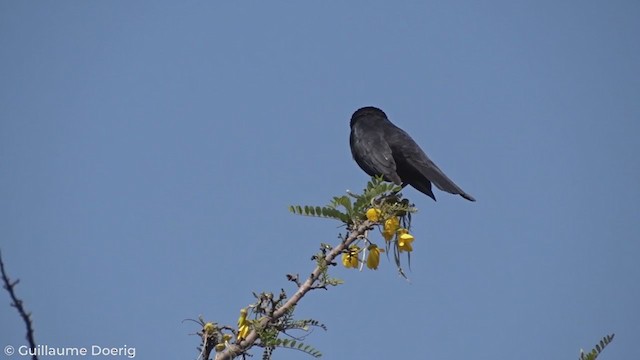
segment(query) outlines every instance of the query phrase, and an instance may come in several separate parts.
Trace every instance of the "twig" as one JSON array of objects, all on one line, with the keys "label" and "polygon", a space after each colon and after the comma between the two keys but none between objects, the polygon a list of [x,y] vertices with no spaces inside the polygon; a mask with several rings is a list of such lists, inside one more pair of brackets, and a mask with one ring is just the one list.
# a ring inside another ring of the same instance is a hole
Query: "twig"
[{"label": "twig", "polygon": [[288,281],[294,282],[299,288],[301,285],[301,284],[299,280],[299,275],[297,274],[287,274],[286,276]]},{"label": "twig", "polygon": [[[11,306],[16,308],[19,314],[23,320],[26,326],[27,331],[26,338],[32,351],[37,347],[36,346],[34,338],[34,332],[31,319],[31,313],[27,313],[22,304],[22,300],[18,299],[15,293],[14,287],[19,283],[19,279],[16,279],[13,283],[9,278],[5,270],[1,251],[0,252],[0,271],[2,275],[2,279],[4,284],[4,289],[6,289],[10,295],[12,301]],[[33,360],[38,360],[38,356],[34,354],[31,358]]]},{"label": "twig", "polygon": [[[276,310],[272,316],[263,318],[255,327],[258,328],[264,328],[268,323],[276,321],[287,313],[293,306],[297,305],[304,295],[312,289],[317,288],[314,284],[318,281],[322,273],[322,267],[318,264],[305,282],[300,284],[295,294],[287,300],[287,302]],[[332,263],[339,256],[355,241],[360,237],[364,236],[367,230],[373,225],[368,219],[349,232],[349,236],[327,254],[324,259],[327,264]],[[216,354],[215,360],[230,360],[239,355],[246,352],[258,339],[258,334],[256,330],[252,330],[245,339],[238,344],[233,344],[229,346],[224,350]]]}]

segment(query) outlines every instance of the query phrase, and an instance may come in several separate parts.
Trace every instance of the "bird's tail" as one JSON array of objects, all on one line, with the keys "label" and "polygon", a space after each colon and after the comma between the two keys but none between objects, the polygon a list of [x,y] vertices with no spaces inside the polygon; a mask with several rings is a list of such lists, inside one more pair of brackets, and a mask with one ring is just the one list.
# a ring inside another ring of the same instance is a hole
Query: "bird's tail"
[{"label": "bird's tail", "polygon": [[466,193],[462,192],[463,193],[458,194],[467,200],[474,202],[476,201],[476,199],[470,195]]}]

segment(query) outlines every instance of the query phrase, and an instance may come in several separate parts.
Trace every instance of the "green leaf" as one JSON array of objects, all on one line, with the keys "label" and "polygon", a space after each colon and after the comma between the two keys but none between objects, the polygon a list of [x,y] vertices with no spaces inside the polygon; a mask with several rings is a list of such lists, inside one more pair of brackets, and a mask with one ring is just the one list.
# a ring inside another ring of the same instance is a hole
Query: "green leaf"
[{"label": "green leaf", "polygon": [[585,353],[581,349],[581,353],[579,359],[580,360],[595,360],[602,352],[607,345],[612,342],[613,338],[614,338],[615,334],[611,334],[604,337],[600,341],[589,353]]}]

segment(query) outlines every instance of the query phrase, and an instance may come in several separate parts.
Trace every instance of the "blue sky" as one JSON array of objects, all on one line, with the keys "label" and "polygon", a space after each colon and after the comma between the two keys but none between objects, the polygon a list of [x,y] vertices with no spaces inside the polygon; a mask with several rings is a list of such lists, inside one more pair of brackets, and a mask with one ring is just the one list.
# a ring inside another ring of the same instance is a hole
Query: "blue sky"
[{"label": "blue sky", "polygon": [[[421,210],[414,218],[411,284],[401,279],[384,257],[378,272],[333,269],[347,284],[325,292],[312,292],[297,309],[300,317],[313,317],[327,324],[329,332],[316,331],[305,340],[326,354],[324,358],[573,359],[609,332],[617,335],[602,359],[638,359],[640,331],[640,160],[640,42],[640,4],[636,1],[500,1],[284,3],[125,1],[96,2],[74,1],[39,2],[3,1],[0,5],[0,247],[10,274],[22,280],[16,291],[33,313],[37,343],[53,346],[135,346],[138,358],[196,358],[196,324],[180,322],[201,314],[207,319],[233,325],[241,308],[252,302],[251,291],[295,291],[284,275],[311,271],[310,257],[321,242],[334,242],[340,230],[333,221],[290,215],[288,204],[326,204],[332,196],[362,189],[368,179],[351,158],[348,145],[349,117],[359,106],[380,106],[396,124],[406,130],[456,183],[479,200],[474,203],[437,191],[438,203],[410,188],[404,192]],[[24,327],[4,293],[0,313],[1,346],[24,344]],[[276,359],[306,359],[303,353],[280,349]]]}]

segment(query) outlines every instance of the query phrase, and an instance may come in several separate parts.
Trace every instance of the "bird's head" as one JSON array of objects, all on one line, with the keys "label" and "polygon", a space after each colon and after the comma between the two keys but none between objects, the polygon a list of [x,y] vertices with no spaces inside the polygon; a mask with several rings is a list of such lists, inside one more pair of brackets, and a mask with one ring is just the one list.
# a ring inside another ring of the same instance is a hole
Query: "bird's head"
[{"label": "bird's head", "polygon": [[369,118],[373,119],[378,118],[387,119],[386,115],[381,109],[371,106],[367,106],[369,107],[364,107],[359,109],[355,111],[351,118],[350,127],[353,127],[355,123],[364,118]]}]

